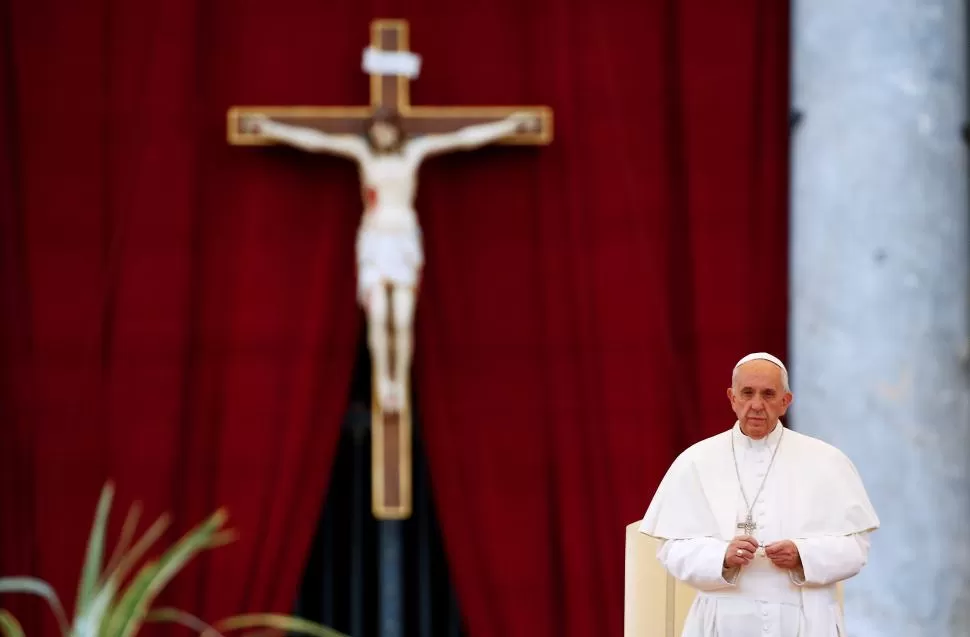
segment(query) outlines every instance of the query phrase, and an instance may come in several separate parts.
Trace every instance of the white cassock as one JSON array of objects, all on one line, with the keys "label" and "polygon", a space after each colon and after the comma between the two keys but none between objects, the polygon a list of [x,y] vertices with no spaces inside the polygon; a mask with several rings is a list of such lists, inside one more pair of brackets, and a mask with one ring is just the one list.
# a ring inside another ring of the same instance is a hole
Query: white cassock
[{"label": "white cassock", "polygon": [[[771,434],[759,442],[743,435],[737,422],[733,429],[695,444],[676,459],[661,483],[645,515],[639,531],[664,541],[656,556],[670,573],[699,591],[688,617],[681,637],[845,637],[835,584],[856,575],[866,563],[869,549],[868,533],[878,528],[879,522],[854,465],[840,450],[817,439],[786,429],[780,421]],[[723,571],[723,562],[729,541],[746,532],[738,527],[748,512],[738,481],[738,472],[750,503],[768,472],[765,487],[753,506],[752,518],[759,527],[752,533],[763,546],[779,540],[793,540],[799,551],[803,567],[797,571],[781,570],[760,552],[746,568]],[[770,456],[780,438],[782,442],[769,472]],[[732,436],[739,469],[732,460]]]}]

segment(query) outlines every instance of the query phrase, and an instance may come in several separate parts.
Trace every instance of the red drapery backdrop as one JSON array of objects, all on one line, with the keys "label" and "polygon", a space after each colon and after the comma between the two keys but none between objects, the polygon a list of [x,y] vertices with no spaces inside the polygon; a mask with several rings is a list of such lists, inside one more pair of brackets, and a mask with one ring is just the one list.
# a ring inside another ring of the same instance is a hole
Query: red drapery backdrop
[{"label": "red drapery backdrop", "polygon": [[623,526],[641,515],[666,466],[684,446],[731,424],[724,392],[734,360],[754,348],[785,354],[787,311],[787,7],[767,0],[714,3],[691,0],[454,3],[443,0],[142,1],[0,0],[0,298],[2,302],[0,573],[33,573],[50,579],[70,602],[97,490],[109,475],[118,482],[120,503],[142,498],[149,514],[173,510],[179,531],[224,504],[242,535],[238,544],[217,551],[180,579],[170,600],[212,619],[240,610],[289,610],[324,490],[359,335],[352,266],[360,194],[352,165],[284,150],[231,148],[224,141],[224,111],[232,104],[365,104],[368,86],[358,67],[371,18],[409,18],[412,45],[426,60],[411,97],[416,104],[550,104],[556,112],[556,141],[546,148],[497,148],[432,160],[423,172],[419,203],[428,259],[418,318],[416,382],[435,495],[453,575],[472,636],[621,635]]}]

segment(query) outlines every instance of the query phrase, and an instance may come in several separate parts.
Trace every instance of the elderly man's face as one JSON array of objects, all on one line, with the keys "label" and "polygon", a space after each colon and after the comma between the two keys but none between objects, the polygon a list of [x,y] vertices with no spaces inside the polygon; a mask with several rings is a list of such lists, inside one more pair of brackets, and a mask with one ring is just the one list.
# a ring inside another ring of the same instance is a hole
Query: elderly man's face
[{"label": "elderly man's face", "polygon": [[746,363],[738,368],[735,381],[732,388],[728,389],[728,396],[743,433],[753,439],[760,439],[772,432],[779,418],[785,414],[792,399],[792,394],[784,390],[781,378],[781,370],[775,365],[767,361],[756,360]]}]

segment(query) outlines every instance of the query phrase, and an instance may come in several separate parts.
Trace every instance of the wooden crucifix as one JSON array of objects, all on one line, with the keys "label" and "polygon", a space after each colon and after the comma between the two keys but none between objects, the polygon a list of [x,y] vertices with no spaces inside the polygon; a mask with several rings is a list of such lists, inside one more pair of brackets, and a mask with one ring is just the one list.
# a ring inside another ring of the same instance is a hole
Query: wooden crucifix
[{"label": "wooden crucifix", "polygon": [[552,141],[552,110],[546,106],[493,106],[481,107],[411,106],[408,85],[417,75],[421,60],[409,50],[406,20],[375,20],[371,26],[371,45],[364,53],[363,65],[371,80],[371,105],[355,107],[279,106],[232,107],[228,113],[228,141],[235,145],[287,144],[312,152],[326,152],[356,160],[360,169],[365,210],[357,238],[358,296],[368,318],[368,342],[374,366],[372,409],[372,511],[378,519],[406,519],[412,512],[412,471],[410,377],[414,310],[423,257],[417,214],[413,210],[418,164],[428,156],[492,143],[542,145]]}]

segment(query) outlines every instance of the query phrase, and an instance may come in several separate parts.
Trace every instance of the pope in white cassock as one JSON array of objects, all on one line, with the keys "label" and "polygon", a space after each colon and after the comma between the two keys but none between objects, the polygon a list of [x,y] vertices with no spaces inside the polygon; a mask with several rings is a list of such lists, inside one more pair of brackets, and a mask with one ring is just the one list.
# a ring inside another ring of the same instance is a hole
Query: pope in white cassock
[{"label": "pope in white cassock", "polygon": [[758,353],[747,356],[736,365],[728,395],[738,421],[732,429],[697,443],[681,454],[669,468],[642,521],[640,531],[663,541],[657,557],[671,575],[698,590],[681,637],[845,637],[843,621],[835,584],[858,574],[868,560],[869,534],[880,525],[855,467],[843,453],[827,443],[785,428],[779,418],[784,415],[792,399],[784,364],[771,354]]}]

